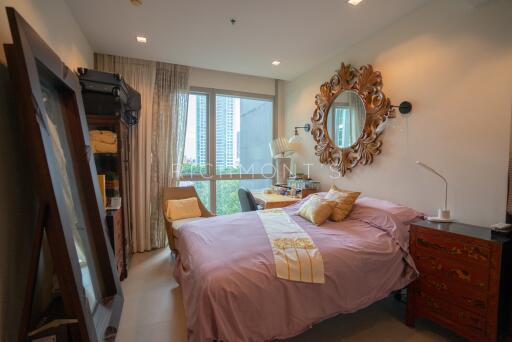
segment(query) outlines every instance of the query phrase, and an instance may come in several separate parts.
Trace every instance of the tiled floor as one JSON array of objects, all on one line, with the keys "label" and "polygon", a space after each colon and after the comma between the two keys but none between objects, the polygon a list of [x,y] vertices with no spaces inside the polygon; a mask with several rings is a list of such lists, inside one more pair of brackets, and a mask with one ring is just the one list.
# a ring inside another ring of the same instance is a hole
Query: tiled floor
[{"label": "tiled floor", "polygon": [[[173,263],[170,259],[170,251],[166,248],[151,252],[138,254],[133,257],[129,272],[129,276],[122,284],[125,300],[117,341],[126,342],[136,341],[149,342],[169,341],[178,342],[186,341],[186,324],[180,288],[173,277]],[[353,314],[337,316],[321,323],[300,335],[288,340],[289,342],[316,341],[334,342],[343,341],[413,341],[417,342],[430,341],[459,341],[457,337],[425,320],[418,320],[415,330],[408,328],[403,322],[405,306],[391,297]]]}]

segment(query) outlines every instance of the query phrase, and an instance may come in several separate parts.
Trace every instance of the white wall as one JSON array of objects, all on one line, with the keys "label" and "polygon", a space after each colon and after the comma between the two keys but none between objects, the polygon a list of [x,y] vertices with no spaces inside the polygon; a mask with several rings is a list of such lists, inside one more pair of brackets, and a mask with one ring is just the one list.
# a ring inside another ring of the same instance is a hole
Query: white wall
[{"label": "white wall", "polygon": [[[10,88],[3,49],[0,48],[0,133],[0,341],[15,341],[22,307],[30,254],[30,247],[34,230],[34,195],[30,181],[31,174],[29,169],[30,161],[25,157],[23,147],[25,143],[21,138],[20,126],[17,120],[13,93]],[[93,54],[91,48],[74,19],[64,0],[22,0],[12,1],[0,0],[0,44],[12,43],[4,6],[14,6],[27,21],[43,38],[70,68],[74,69],[79,66],[93,67]]]},{"label": "white wall", "polygon": [[236,91],[260,94],[269,95],[274,95],[275,91],[275,79],[245,75],[220,71],[191,67],[189,79],[189,85],[193,87],[212,88],[224,90]]},{"label": "white wall", "polygon": [[371,64],[382,73],[385,93],[396,104],[408,99],[413,105],[412,114],[407,118],[400,117],[390,120],[382,137],[383,150],[371,166],[357,166],[352,173],[342,179],[332,180],[327,169],[319,166],[318,158],[313,154],[314,142],[309,134],[303,135],[303,149],[296,159],[299,165],[304,162],[313,163],[312,176],[321,181],[324,190],[334,183],[345,188],[360,190],[366,195],[401,202],[430,214],[442,204],[444,196],[442,181],[414,164],[414,160],[422,160],[444,174],[449,180],[449,205],[455,218],[468,223],[489,224],[504,220],[505,212],[512,104],[512,0],[492,0],[474,8],[463,0],[433,0],[427,4],[369,38],[342,52],[287,84],[285,88],[285,132],[291,136],[294,126],[308,122],[314,110],[314,99],[322,82],[327,81],[343,61],[354,65]]}]

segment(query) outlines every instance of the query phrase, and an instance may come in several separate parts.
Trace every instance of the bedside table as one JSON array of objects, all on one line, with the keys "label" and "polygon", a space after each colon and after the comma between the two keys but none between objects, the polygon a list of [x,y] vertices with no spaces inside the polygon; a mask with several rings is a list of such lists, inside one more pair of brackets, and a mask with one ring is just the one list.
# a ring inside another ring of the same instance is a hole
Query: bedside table
[{"label": "bedside table", "polygon": [[457,223],[434,223],[427,221],[418,221],[411,224],[410,233],[410,252],[420,273],[420,277],[408,286],[408,293],[406,325],[413,327],[417,317],[425,317],[472,341],[496,341],[498,337],[509,333],[512,322],[510,318],[511,298],[511,238],[493,233],[489,228]]}]

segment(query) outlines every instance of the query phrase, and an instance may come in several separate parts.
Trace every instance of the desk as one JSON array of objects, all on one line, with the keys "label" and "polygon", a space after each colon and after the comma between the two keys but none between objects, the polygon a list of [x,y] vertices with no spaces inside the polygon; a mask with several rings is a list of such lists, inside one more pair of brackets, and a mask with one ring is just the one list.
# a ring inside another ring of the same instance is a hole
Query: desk
[{"label": "desk", "polygon": [[279,208],[287,206],[297,202],[302,199],[300,198],[289,196],[274,194],[266,194],[260,191],[258,192],[254,191],[256,192],[252,192],[257,204],[261,205],[264,209]]}]

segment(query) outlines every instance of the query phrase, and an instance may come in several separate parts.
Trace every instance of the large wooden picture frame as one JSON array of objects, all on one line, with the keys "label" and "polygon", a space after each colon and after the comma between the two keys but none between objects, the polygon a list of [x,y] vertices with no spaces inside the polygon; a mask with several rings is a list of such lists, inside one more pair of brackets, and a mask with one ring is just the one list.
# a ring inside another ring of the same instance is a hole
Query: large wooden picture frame
[{"label": "large wooden picture frame", "polygon": [[[113,252],[106,235],[105,216],[96,175],[96,169],[89,141],[88,131],[78,78],[46,44],[22,17],[12,8],[6,8],[14,44],[5,46],[11,80],[16,98],[28,154],[32,164],[28,166],[34,171],[39,207],[44,208],[44,226],[64,306],[65,317],[78,320],[78,336],[81,341],[98,341],[115,338],[123,303],[123,297],[114,261]],[[19,340],[26,340],[28,326],[25,307]],[[27,296],[31,295],[28,287]]]},{"label": "large wooden picture frame", "polygon": [[[319,158],[321,163],[327,165],[340,172],[342,176],[359,164],[371,164],[375,156],[380,154],[382,142],[378,139],[383,130],[382,124],[389,118],[395,117],[394,110],[390,100],[382,91],[382,77],[379,71],[374,71],[372,65],[364,65],[358,69],[350,65],[342,63],[340,69],[336,71],[329,81],[322,84],[320,88],[320,93],[316,95],[315,103],[316,108],[311,119],[312,125],[311,133],[316,143],[315,153]],[[361,98],[366,110],[366,117],[363,130],[353,145],[345,147],[340,147],[335,144],[329,135],[328,130],[329,111],[334,101],[344,91],[353,91]]]}]

